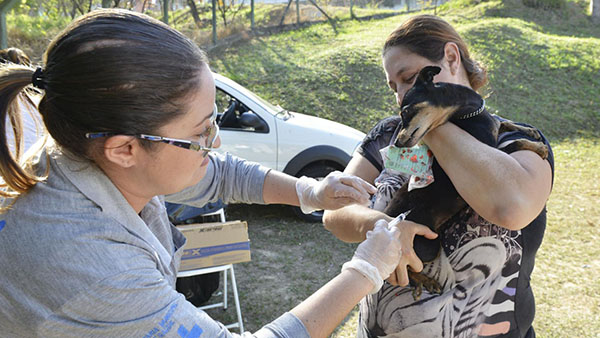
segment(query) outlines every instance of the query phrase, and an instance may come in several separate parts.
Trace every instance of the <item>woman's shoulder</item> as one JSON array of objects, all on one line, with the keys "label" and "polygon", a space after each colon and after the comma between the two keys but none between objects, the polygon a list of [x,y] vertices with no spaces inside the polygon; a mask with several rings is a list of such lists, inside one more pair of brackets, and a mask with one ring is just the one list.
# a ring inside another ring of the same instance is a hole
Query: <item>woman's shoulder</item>
[{"label": "woman's shoulder", "polygon": [[367,134],[363,142],[374,141],[383,138],[390,138],[403,119],[399,116],[391,116],[383,119],[378,122]]},{"label": "woman's shoulder", "polygon": [[358,153],[364,157],[381,172],[383,169],[383,161],[379,152],[379,150],[389,145],[391,139],[396,129],[401,122],[401,116],[391,116],[379,121],[366,135],[358,149]]}]

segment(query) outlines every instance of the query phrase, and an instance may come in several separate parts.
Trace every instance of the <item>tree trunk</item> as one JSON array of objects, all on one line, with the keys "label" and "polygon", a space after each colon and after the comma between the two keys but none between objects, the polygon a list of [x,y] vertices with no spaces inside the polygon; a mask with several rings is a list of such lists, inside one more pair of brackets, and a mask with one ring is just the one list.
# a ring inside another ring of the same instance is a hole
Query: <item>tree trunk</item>
[{"label": "tree trunk", "polygon": [[201,19],[200,19],[197,7],[194,1],[195,0],[187,0],[188,6],[190,7],[190,11],[192,16],[195,23],[198,28],[201,28]]},{"label": "tree trunk", "polygon": [[163,18],[162,21],[166,24],[168,24],[168,20],[169,4],[168,0],[163,0],[162,3],[163,14]]},{"label": "tree trunk", "polygon": [[597,23],[600,23],[600,0],[590,0],[591,14],[592,19]]},{"label": "tree trunk", "polygon": [[74,8],[72,14],[72,18],[73,18],[77,15],[77,11],[78,12],[82,15],[86,13],[85,9],[82,8],[82,7],[84,0],[80,1],[82,2],[80,4],[79,0],[73,0],[73,4]]},{"label": "tree trunk", "polygon": [[74,19],[76,15],[77,8],[77,4],[76,0],[72,2],[72,8],[70,13],[71,19]]}]

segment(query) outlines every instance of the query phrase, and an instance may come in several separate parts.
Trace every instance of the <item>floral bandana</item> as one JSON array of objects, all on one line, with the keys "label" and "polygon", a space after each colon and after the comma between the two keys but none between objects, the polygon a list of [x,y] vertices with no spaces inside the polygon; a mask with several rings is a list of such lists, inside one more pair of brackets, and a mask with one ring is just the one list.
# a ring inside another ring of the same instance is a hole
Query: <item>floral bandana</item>
[{"label": "floral bandana", "polygon": [[393,145],[387,147],[380,150],[384,163],[384,168],[403,174],[410,175],[410,178],[408,190],[426,187],[434,181],[432,169],[433,158],[433,154],[425,144],[421,143],[409,148],[399,148]]}]

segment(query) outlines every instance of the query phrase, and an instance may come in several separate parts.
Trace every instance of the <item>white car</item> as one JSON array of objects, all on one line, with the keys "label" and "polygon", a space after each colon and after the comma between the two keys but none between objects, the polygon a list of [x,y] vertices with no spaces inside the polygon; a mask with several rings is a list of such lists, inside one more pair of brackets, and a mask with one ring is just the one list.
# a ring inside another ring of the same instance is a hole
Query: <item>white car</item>
[{"label": "white car", "polygon": [[[297,177],[304,175],[321,179],[333,170],[343,170],[349,161],[354,151],[364,138],[365,134],[343,124],[320,118],[299,113],[291,112],[271,104],[235,82],[219,74],[214,74],[216,88],[216,101],[219,112],[219,122],[222,145],[217,151],[229,153]],[[306,220],[321,221],[322,212],[305,215],[295,208],[296,212]]]}]

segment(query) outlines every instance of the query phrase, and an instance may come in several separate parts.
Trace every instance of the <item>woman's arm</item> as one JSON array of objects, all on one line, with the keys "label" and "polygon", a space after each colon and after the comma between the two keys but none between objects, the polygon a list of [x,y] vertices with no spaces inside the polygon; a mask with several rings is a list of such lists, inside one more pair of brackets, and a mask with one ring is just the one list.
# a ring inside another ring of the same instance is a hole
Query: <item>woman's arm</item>
[{"label": "woman's arm", "polygon": [[283,204],[299,206],[299,200],[297,195],[295,186],[297,178],[271,169],[268,173],[265,179],[263,187],[263,194],[264,202],[268,204]]},{"label": "woman's arm", "polygon": [[328,337],[360,300],[371,291],[373,287],[372,283],[364,276],[356,270],[349,269],[345,270],[304,301],[293,309],[290,312],[299,318],[305,326],[311,337]]},{"label": "woman's arm", "polygon": [[450,178],[460,195],[474,210],[488,221],[511,230],[519,230],[526,226],[541,212],[551,192],[552,174],[549,162],[532,151],[517,151],[511,154],[507,154],[497,149],[488,146],[480,142],[465,131],[451,123],[446,123],[429,132],[423,139],[431,149],[440,165]]},{"label": "woman's arm", "polygon": [[[401,245],[399,239],[400,233],[397,227],[393,224],[380,220],[374,225],[373,230],[368,232],[365,239],[357,248],[351,260],[343,265],[341,273],[299,305],[290,311],[296,315],[304,324],[311,337],[327,337],[361,299],[368,294],[377,292],[381,287],[384,279],[392,273],[401,257]],[[404,221],[403,223],[413,223]]]},{"label": "woman's arm", "polygon": [[[363,206],[356,205],[352,205],[337,210],[325,211],[323,221],[325,228],[331,232],[339,239],[346,242],[359,242],[364,240],[366,232],[372,229],[376,221],[380,219],[384,219],[389,222],[392,218],[379,211],[373,210]],[[356,152],[344,171],[344,173],[357,176],[372,184],[379,174],[379,170],[364,157]]]},{"label": "woman's arm", "polygon": [[300,206],[308,210],[322,210],[320,209],[332,210],[337,209],[350,204],[364,204],[368,203],[370,195],[377,190],[363,179],[338,172],[333,172],[328,175],[321,181],[317,181],[306,177],[299,179],[281,172],[272,170],[268,172],[263,185],[263,196],[264,202],[269,204],[274,203]]}]

